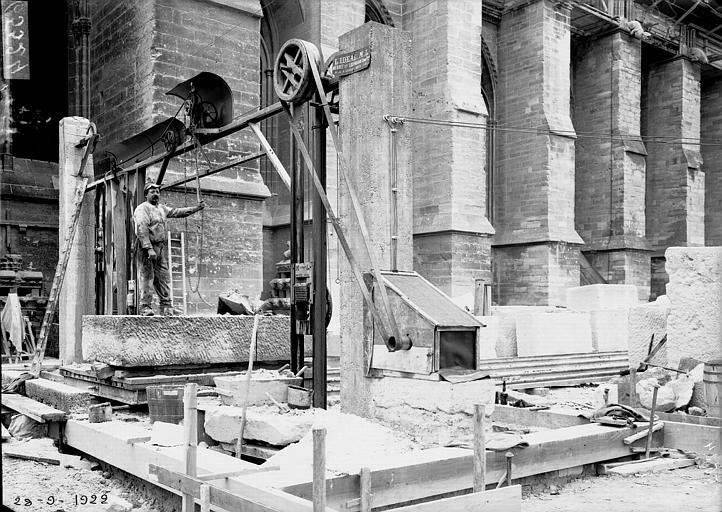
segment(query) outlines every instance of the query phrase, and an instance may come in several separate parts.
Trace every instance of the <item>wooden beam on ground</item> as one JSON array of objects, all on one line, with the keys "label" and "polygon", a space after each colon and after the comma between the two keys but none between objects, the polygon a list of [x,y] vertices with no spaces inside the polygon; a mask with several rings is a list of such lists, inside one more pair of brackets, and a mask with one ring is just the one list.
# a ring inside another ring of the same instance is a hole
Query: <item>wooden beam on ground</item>
[{"label": "wooden beam on ground", "polygon": [[630,475],[639,473],[656,472],[686,467],[695,465],[695,459],[677,458],[670,458],[666,459],[660,458],[636,462],[603,469],[603,474],[607,474]]},{"label": "wooden beam on ground", "polygon": [[715,426],[719,427],[722,426],[722,418],[718,418],[709,416],[697,416],[685,414],[666,413],[662,412],[657,412],[655,414],[663,421],[688,424]]},{"label": "wooden beam on ground", "polygon": [[664,421],[664,447],[677,449],[698,454],[706,454],[713,453],[718,454],[722,453],[722,427],[716,426],[688,424]]},{"label": "wooden beam on ground", "polygon": [[467,512],[476,510],[486,512],[521,512],[521,485],[516,485],[508,487],[463,495],[392,509],[396,512]]},{"label": "wooden beam on ground", "polygon": [[[429,449],[416,455],[408,453],[393,466],[386,462],[385,467],[371,467],[371,490],[375,507],[381,507],[448,493],[471,490],[473,485],[473,451],[458,448]],[[598,424],[588,424],[528,434],[524,438],[530,444],[527,448],[515,450],[514,465],[516,479],[572,467],[624,457],[630,454],[629,447],[623,444],[623,439],[634,433],[634,429],[602,426]],[[359,510],[360,483],[358,475],[348,475],[327,480],[327,505],[333,508],[349,510]],[[506,471],[506,453],[486,451],[486,485],[497,483]],[[307,499],[311,498],[312,483],[307,481],[280,487],[285,491]],[[423,458],[428,459],[423,462],[412,462]]]},{"label": "wooden beam on ground", "polygon": [[[261,488],[235,481],[228,480],[229,489],[222,489],[218,486],[210,485],[210,501],[211,507],[215,506],[227,510],[241,510],[245,512],[313,512],[313,504],[309,501],[272,488]],[[159,483],[183,493],[196,497],[200,497],[200,486],[207,484],[201,480],[151,464],[148,471],[157,477]]]},{"label": "wooden beam on ground", "polygon": [[15,394],[9,394],[3,393],[1,396],[2,405],[19,413],[29,417],[38,422],[42,423],[58,421],[65,421],[67,417],[66,413],[36,401],[23,395]]},{"label": "wooden beam on ground", "polygon": [[[183,447],[161,447],[143,443],[128,445],[128,440],[145,436],[150,432],[141,426],[120,421],[115,421],[92,424],[71,419],[67,421],[65,429],[66,444],[87,454],[144,480],[148,480],[148,465],[152,464],[179,471],[184,471],[184,456]],[[199,473],[214,473],[224,471],[247,470],[259,467],[254,464],[231,457],[206,448],[197,448],[197,465]],[[218,481],[218,487],[224,488],[229,479]],[[168,487],[163,487],[174,492],[178,492]]]},{"label": "wooden beam on ground", "polygon": [[508,423],[512,424],[553,429],[561,428],[579,425],[589,424],[589,420],[577,415],[567,414],[542,410],[531,410],[528,408],[522,408],[496,404],[494,408],[491,419],[495,423]]}]

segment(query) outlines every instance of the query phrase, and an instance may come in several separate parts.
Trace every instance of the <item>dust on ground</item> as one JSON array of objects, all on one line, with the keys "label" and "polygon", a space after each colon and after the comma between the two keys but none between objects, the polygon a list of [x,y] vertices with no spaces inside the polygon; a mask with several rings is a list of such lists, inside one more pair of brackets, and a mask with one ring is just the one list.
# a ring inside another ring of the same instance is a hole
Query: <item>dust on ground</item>
[{"label": "dust on ground", "polygon": [[[114,510],[124,510],[136,512],[161,512],[161,509],[150,503],[123,480],[116,478],[98,464],[96,470],[73,468],[33,461],[3,457],[2,462],[2,503],[11,510],[41,512],[74,511],[91,512],[109,509],[110,504],[120,505]],[[8,448],[17,442],[3,442],[3,449]]]},{"label": "dust on ground", "polygon": [[593,477],[576,480],[556,489],[558,495],[551,494],[549,490],[545,492],[534,493],[524,497],[521,508],[522,512],[701,512],[722,512],[722,485],[718,469],[692,466],[663,472],[627,476],[613,475]]}]

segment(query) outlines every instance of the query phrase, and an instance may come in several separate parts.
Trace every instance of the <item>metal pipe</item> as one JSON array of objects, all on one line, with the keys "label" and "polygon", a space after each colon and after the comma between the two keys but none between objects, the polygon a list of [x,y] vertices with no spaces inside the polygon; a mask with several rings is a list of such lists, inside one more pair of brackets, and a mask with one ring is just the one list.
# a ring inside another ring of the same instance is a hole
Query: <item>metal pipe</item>
[{"label": "metal pipe", "polygon": [[389,126],[391,134],[390,143],[390,211],[391,218],[390,235],[390,267],[394,272],[398,271],[398,179],[397,156],[397,139],[398,131],[395,124],[402,124],[403,121],[399,118],[391,117],[385,114],[384,118]]},{"label": "metal pipe", "polygon": [[[327,239],[326,210],[319,194],[312,194],[313,262],[313,314],[312,323],[313,349],[313,406],[317,408],[327,408],[327,335],[326,326],[327,304]],[[322,187],[326,189],[326,128],[325,117],[320,109],[314,108],[313,128],[315,137],[314,141],[316,172]]]}]

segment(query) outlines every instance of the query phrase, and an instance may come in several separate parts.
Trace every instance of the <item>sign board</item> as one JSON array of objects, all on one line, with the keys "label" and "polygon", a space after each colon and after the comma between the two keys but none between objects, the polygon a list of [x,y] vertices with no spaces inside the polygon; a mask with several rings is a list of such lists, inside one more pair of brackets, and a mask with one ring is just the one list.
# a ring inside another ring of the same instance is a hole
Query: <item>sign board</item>
[{"label": "sign board", "polygon": [[29,79],[29,43],[28,20],[28,2],[23,0],[1,0],[0,5],[2,10],[3,58],[3,79]]},{"label": "sign board", "polygon": [[337,77],[349,75],[362,70],[368,68],[370,64],[371,56],[370,47],[366,47],[349,52],[341,53],[335,56],[332,62],[332,66],[333,74]]}]

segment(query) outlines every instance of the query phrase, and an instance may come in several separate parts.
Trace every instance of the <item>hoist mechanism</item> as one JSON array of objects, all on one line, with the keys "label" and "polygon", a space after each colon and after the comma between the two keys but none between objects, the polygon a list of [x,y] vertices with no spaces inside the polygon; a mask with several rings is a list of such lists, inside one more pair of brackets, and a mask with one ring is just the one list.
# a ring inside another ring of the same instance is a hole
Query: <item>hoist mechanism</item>
[{"label": "hoist mechanism", "polygon": [[216,74],[208,72],[203,72],[177,85],[165,94],[179,97],[184,103],[190,126],[197,129],[219,128],[228,124],[233,120],[233,111],[232,92],[226,81]]}]

